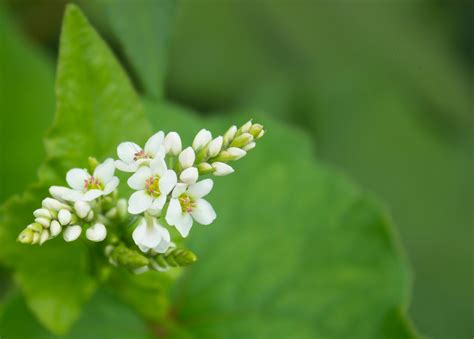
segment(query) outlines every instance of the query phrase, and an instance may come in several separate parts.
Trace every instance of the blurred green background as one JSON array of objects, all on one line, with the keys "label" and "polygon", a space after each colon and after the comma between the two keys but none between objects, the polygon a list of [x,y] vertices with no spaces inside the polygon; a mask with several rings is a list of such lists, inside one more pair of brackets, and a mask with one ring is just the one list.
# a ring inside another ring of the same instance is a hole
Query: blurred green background
[{"label": "blurred green background", "polygon": [[[304,131],[311,136],[317,156],[345,173],[365,188],[375,193],[390,209],[409,257],[414,277],[410,315],[421,333],[432,338],[468,338],[474,335],[474,287],[473,223],[474,219],[473,86],[474,6],[468,2],[422,1],[180,1],[175,11],[169,5],[169,1],[162,1],[162,11],[147,11],[148,0],[134,1],[121,1],[105,10],[101,2],[83,0],[79,3],[96,27],[118,55],[140,93],[152,98],[164,96],[170,100],[192,108],[205,116],[251,107],[260,109]],[[17,145],[31,149],[28,155],[39,165],[43,156],[41,137],[51,122],[54,110],[54,66],[56,62],[60,29],[65,2],[48,0],[12,0],[2,2],[8,14],[0,17],[4,31],[1,48],[17,48],[25,57],[21,59],[3,54],[1,76],[18,80],[0,88],[2,109],[0,132],[9,143],[1,145],[1,163],[7,175],[1,178],[0,202],[25,188],[30,182],[13,182],[9,178],[20,175],[34,181],[36,168],[18,166],[23,157],[13,164],[6,160]],[[117,31],[124,34],[135,29],[149,36],[136,39],[136,46],[123,47],[117,38]],[[141,26],[140,18],[126,17],[126,6],[143,6],[142,14],[157,25]],[[139,46],[155,36],[159,42],[160,50]],[[157,89],[147,83],[156,78],[164,78],[164,89]],[[132,64],[126,56],[138,51],[151,51],[134,57],[141,62]],[[123,21],[110,20],[115,10],[123,13]],[[151,67],[157,54],[163,57],[163,64]],[[31,100],[21,100],[24,92],[35,92]],[[170,38],[165,38],[160,29],[170,30]],[[163,17],[168,10],[173,15]],[[20,61],[23,67],[14,67]]]}]

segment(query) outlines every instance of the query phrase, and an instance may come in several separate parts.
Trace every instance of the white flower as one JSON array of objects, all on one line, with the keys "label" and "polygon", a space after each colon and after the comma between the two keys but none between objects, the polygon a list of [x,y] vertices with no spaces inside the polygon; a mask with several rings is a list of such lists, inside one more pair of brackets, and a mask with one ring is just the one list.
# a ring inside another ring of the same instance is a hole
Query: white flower
[{"label": "white flower", "polygon": [[208,151],[208,155],[211,159],[212,158],[218,155],[221,150],[223,143],[223,138],[222,136],[218,136],[218,137],[209,142]]},{"label": "white flower", "polygon": [[83,219],[87,217],[87,216],[91,210],[91,207],[89,203],[82,201],[78,201],[74,203],[74,209],[77,215],[78,216]]},{"label": "white flower", "polygon": [[230,166],[224,163],[220,162],[216,162],[212,163],[212,167],[213,167],[215,171],[212,173],[216,176],[224,176],[230,174],[234,172],[234,169]]},{"label": "white flower", "polygon": [[233,159],[231,160],[238,160],[245,156],[247,152],[246,151],[239,148],[233,147],[231,147],[226,150],[231,158]]},{"label": "white flower", "polygon": [[192,148],[197,151],[206,146],[212,139],[212,135],[210,131],[205,129],[201,129],[196,135],[194,139],[192,144]]},{"label": "white flower", "polygon": [[[251,142],[245,146],[243,146],[243,150],[245,151],[249,151],[254,148],[255,148],[256,144],[255,142]],[[261,134],[263,132],[262,130]]]},{"label": "white flower", "polygon": [[72,216],[69,210],[65,209],[61,209],[58,214],[58,219],[61,225],[68,225],[71,221]]},{"label": "white flower", "polygon": [[169,132],[166,136],[164,140],[164,144],[165,152],[168,154],[177,155],[181,152],[182,148],[181,138],[180,137],[178,133],[174,132]]},{"label": "white flower", "polygon": [[187,237],[193,223],[193,219],[199,223],[205,225],[212,223],[216,219],[216,214],[212,206],[205,200],[201,198],[205,196],[212,190],[213,182],[211,179],[206,179],[189,186],[185,184],[178,183],[172,193],[172,198],[169,205],[166,216],[166,220],[168,224],[176,227],[179,232],[183,237]]},{"label": "white flower", "polygon": [[173,189],[177,182],[177,178],[176,173],[172,170],[168,170],[165,162],[162,157],[157,157],[150,163],[150,167],[140,167],[137,172],[128,179],[128,185],[133,189],[138,190],[130,196],[128,203],[128,212],[134,214],[138,214],[148,210],[161,210],[166,202],[166,197]]},{"label": "white flower", "polygon": [[90,241],[99,242],[103,241],[106,237],[107,233],[106,227],[101,223],[97,223],[87,229],[86,232],[86,236]]},{"label": "white flower", "polygon": [[179,155],[178,159],[180,164],[183,169],[193,166],[195,159],[195,153],[192,147],[188,147],[182,151]]},{"label": "white flower", "polygon": [[101,196],[110,194],[115,190],[119,183],[119,179],[114,176],[115,168],[113,159],[109,158],[102,163],[98,165],[94,171],[93,175],[90,175],[86,169],[82,169],[76,168],[69,170],[66,176],[66,181],[71,188],[52,186],[50,189],[50,193],[60,194],[61,199],[69,201],[91,201]]},{"label": "white flower", "polygon": [[54,237],[58,235],[61,232],[62,228],[60,224],[57,220],[52,220],[52,221],[50,225],[50,232],[52,237]]},{"label": "white flower", "polygon": [[168,230],[158,223],[157,219],[153,217],[149,217],[146,221],[145,217],[141,219],[138,225],[133,232],[132,237],[134,241],[141,251],[146,252],[151,249],[159,253],[165,253],[169,247],[171,243],[171,239]]},{"label": "white flower", "polygon": [[63,237],[66,242],[71,242],[76,240],[80,235],[82,231],[82,228],[78,225],[72,225],[74,226],[69,226],[65,229],[63,233]]},{"label": "white flower", "polygon": [[127,172],[134,172],[142,165],[146,165],[159,154],[164,156],[164,152],[165,152],[163,144],[164,138],[164,132],[159,131],[149,138],[145,145],[144,149],[135,143],[127,141],[118,145],[117,149],[117,153],[120,160],[116,160],[115,165],[119,170]]}]

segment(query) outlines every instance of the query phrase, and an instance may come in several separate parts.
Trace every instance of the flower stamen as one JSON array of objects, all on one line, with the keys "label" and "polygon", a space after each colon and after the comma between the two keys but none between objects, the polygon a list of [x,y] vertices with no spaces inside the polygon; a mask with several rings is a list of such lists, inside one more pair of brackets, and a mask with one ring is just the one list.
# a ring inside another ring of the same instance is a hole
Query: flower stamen
[{"label": "flower stamen", "polygon": [[182,194],[178,199],[183,213],[191,213],[196,206],[196,202],[189,196],[185,194]]},{"label": "flower stamen", "polygon": [[145,153],[144,150],[141,150],[137,152],[134,155],[133,160],[136,161],[142,159],[150,159],[150,156]]},{"label": "flower stamen", "polygon": [[148,194],[156,198],[156,197],[160,196],[161,192],[159,188],[159,183],[160,177],[158,176],[152,176],[154,177],[149,177],[149,178],[145,180],[145,188]]},{"label": "flower stamen", "polygon": [[100,189],[101,191],[104,187],[104,186],[101,180],[92,176],[91,175],[88,179],[84,180],[84,188],[87,190],[96,189]]}]

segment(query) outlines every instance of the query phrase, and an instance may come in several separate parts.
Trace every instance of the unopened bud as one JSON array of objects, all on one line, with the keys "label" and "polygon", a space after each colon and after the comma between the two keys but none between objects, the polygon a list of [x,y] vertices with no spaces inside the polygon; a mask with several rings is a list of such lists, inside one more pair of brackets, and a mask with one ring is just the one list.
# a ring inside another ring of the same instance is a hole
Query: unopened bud
[{"label": "unopened bud", "polygon": [[262,131],[263,131],[263,125],[257,123],[255,124],[254,124],[250,127],[249,132],[255,139],[257,139]]},{"label": "unopened bud", "polygon": [[217,158],[215,159],[216,161],[225,162],[236,160],[240,159],[246,155],[246,151],[236,147],[231,147],[226,150],[221,152]]},{"label": "unopened bud", "polygon": [[237,127],[234,125],[227,130],[223,137],[223,143],[224,147],[227,147],[232,140],[233,140],[235,136],[237,131]]},{"label": "unopened bud", "polygon": [[25,244],[31,244],[33,240],[35,232],[32,230],[28,228],[26,228],[20,233],[17,239],[20,243]]},{"label": "unopened bud", "polygon": [[212,135],[210,131],[205,129],[201,129],[197,134],[194,139],[192,144],[192,148],[197,151],[199,150],[208,144],[212,139]]},{"label": "unopened bud", "polygon": [[230,145],[232,147],[242,148],[247,145],[251,142],[253,141],[253,137],[251,134],[247,133],[242,133],[244,134],[240,135],[233,140]]},{"label": "unopened bud", "polygon": [[42,231],[44,227],[39,223],[35,222],[36,223],[33,223],[27,226],[27,228],[35,232],[42,232]]},{"label": "unopened bud", "polygon": [[78,217],[83,219],[87,217],[88,213],[91,211],[91,207],[90,204],[84,201],[76,201],[74,205],[74,209]]},{"label": "unopened bud", "polygon": [[147,258],[136,251],[129,248],[122,244],[121,244],[111,250],[109,254],[110,259],[118,265],[123,266],[131,270],[139,269],[144,266],[148,266],[149,262],[148,258]]},{"label": "unopened bud", "polygon": [[70,207],[66,205],[55,199],[51,198],[45,198],[42,202],[42,206],[47,209],[51,209],[57,211],[64,208],[68,208]]},{"label": "unopened bud", "polygon": [[43,226],[44,227],[49,227],[51,220],[48,218],[41,217],[39,218],[35,218],[35,222]]},{"label": "unopened bud", "polygon": [[194,167],[190,167],[186,169],[180,174],[180,180],[185,183],[188,184],[193,184],[197,181],[198,177],[198,169]]},{"label": "unopened bud", "polygon": [[58,219],[60,223],[60,224],[64,226],[69,224],[71,221],[71,214],[68,210],[64,209],[61,209],[58,213]]},{"label": "unopened bud", "polygon": [[33,238],[31,244],[37,244],[39,242],[40,238],[40,233],[36,233],[36,231],[33,235]]},{"label": "unopened bud", "polygon": [[180,137],[178,133],[174,132],[169,132],[166,136],[164,142],[165,152],[169,154],[177,155],[181,152],[182,148],[181,138]]},{"label": "unopened bud", "polygon": [[39,244],[41,245],[49,239],[50,234],[48,230],[43,230],[43,231],[40,236]]},{"label": "unopened bud", "polygon": [[99,161],[94,157],[89,157],[88,160],[89,168],[91,172],[92,173],[99,164]]},{"label": "unopened bud", "polygon": [[64,200],[64,198],[69,191],[71,190],[66,187],[58,186],[52,186],[49,188],[49,192],[53,198],[61,200]]},{"label": "unopened bud", "polygon": [[34,211],[33,214],[36,217],[42,217],[51,219],[52,217],[52,216],[49,210],[44,208],[42,208]]},{"label": "unopened bud", "polygon": [[206,174],[211,173],[215,170],[214,169],[209,163],[203,162],[197,165],[197,166],[199,173],[199,174],[203,175]]},{"label": "unopened bud", "polygon": [[106,227],[101,223],[97,223],[87,229],[86,232],[86,236],[90,241],[99,242],[103,241],[106,237],[107,233]]},{"label": "unopened bud", "polygon": [[230,174],[234,172],[234,169],[230,166],[224,163],[220,162],[214,162],[212,165],[215,171],[212,173],[216,176],[224,176]]},{"label": "unopened bud", "polygon": [[255,142],[252,142],[248,144],[242,148],[244,150],[248,152],[249,151],[254,148],[255,148],[256,144]]},{"label": "unopened bud", "polygon": [[72,225],[74,226],[70,226],[66,227],[63,233],[63,237],[66,242],[71,242],[76,240],[80,235],[82,231],[82,228],[78,225]]},{"label": "unopened bud", "polygon": [[218,155],[222,148],[223,141],[223,137],[222,136],[218,136],[210,142],[209,141],[208,148],[208,157],[211,158],[212,158]]},{"label": "unopened bud", "polygon": [[179,155],[179,162],[182,168],[187,168],[193,166],[195,158],[195,154],[193,148],[189,147],[188,147],[182,151]]},{"label": "unopened bud", "polygon": [[51,237],[55,237],[56,236],[60,233],[62,228],[60,224],[57,220],[53,220],[50,225],[50,233]]}]

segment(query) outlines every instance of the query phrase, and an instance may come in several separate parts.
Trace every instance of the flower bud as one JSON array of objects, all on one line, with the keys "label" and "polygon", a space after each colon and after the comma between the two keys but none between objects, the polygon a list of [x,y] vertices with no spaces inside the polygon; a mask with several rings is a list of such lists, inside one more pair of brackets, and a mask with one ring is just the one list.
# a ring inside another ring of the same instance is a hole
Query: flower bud
[{"label": "flower bud", "polygon": [[261,124],[255,123],[257,124],[253,124],[249,130],[249,132],[255,139],[259,138],[260,134],[263,130],[263,126]]},{"label": "flower bud", "polygon": [[198,177],[198,169],[194,167],[190,167],[186,169],[180,174],[180,180],[185,183],[188,184],[193,184],[197,181]]},{"label": "flower bud", "polygon": [[20,243],[25,244],[30,244],[34,241],[33,240],[35,232],[32,230],[28,228],[26,228],[20,233],[17,239]]},{"label": "flower bud", "polygon": [[40,236],[39,243],[41,245],[49,239],[50,234],[48,230],[43,230],[43,231]]},{"label": "flower bud", "polygon": [[36,223],[33,223],[27,226],[28,229],[30,229],[35,232],[42,232],[42,231],[44,227],[39,223],[35,222]]},{"label": "flower bud", "polygon": [[203,162],[197,165],[198,170],[201,175],[210,173],[214,171],[214,169],[209,163]]},{"label": "flower bud", "polygon": [[106,237],[107,233],[106,227],[101,223],[97,223],[87,229],[86,232],[86,236],[90,241],[99,242],[103,241]]},{"label": "flower bud", "polygon": [[51,219],[53,217],[48,209],[41,208],[34,211],[33,214],[36,217],[40,217],[47,218]]},{"label": "flower bud", "polygon": [[53,198],[61,200],[64,200],[64,196],[65,197],[67,192],[69,192],[69,190],[67,187],[57,186],[52,186],[49,188],[49,192]]},{"label": "flower bud", "polygon": [[251,134],[247,133],[244,133],[240,135],[233,140],[230,145],[232,147],[242,148],[248,144],[253,141],[253,137]]},{"label": "flower bud", "polygon": [[255,142],[252,142],[248,144],[242,148],[242,149],[246,151],[250,151],[251,149],[255,148],[256,144]]},{"label": "flower bud", "polygon": [[208,150],[208,157],[211,158],[212,158],[218,155],[222,148],[223,142],[223,138],[222,136],[218,136],[210,142],[209,141]]},{"label": "flower bud", "polygon": [[50,233],[51,237],[55,237],[56,236],[61,232],[62,228],[60,224],[57,220],[52,220],[51,224],[50,225]]},{"label": "flower bud", "polygon": [[240,159],[246,155],[246,151],[236,147],[231,147],[226,150],[221,152],[217,158],[215,159],[216,161],[225,162],[236,160]]},{"label": "flower bud", "polygon": [[245,124],[240,127],[240,132],[239,134],[250,132],[249,131],[252,125],[252,119],[251,119],[245,123]]},{"label": "flower bud", "polygon": [[82,219],[86,218],[91,209],[91,208],[90,204],[84,201],[76,201],[74,204],[74,209],[78,217]]},{"label": "flower bud", "polygon": [[179,155],[179,162],[182,168],[187,168],[193,166],[193,165],[195,158],[195,154],[193,148],[189,147],[188,147],[182,151]]},{"label": "flower bud", "polygon": [[223,143],[224,147],[228,146],[230,142],[234,139],[235,136],[237,131],[237,127],[234,125],[227,130],[223,137]]},{"label": "flower bud", "polygon": [[169,154],[178,155],[181,151],[182,150],[182,146],[181,139],[178,133],[174,132],[169,132],[166,136],[164,140],[165,153]]},{"label": "flower bud", "polygon": [[230,174],[234,172],[234,169],[230,166],[224,163],[220,162],[214,162],[212,165],[212,167],[216,170],[212,173],[216,176],[224,176]]},{"label": "flower bud", "polygon": [[82,231],[82,228],[78,225],[72,225],[74,226],[70,226],[66,227],[63,233],[63,237],[66,242],[71,242],[76,240],[80,235]]},{"label": "flower bud", "polygon": [[57,211],[58,211],[63,208],[68,208],[68,206],[55,199],[51,198],[45,198],[42,202],[42,206],[47,209],[51,209]]},{"label": "flower bud", "polygon": [[36,233],[36,231],[33,235],[33,239],[31,243],[31,244],[35,244],[39,242],[40,238],[40,233]]},{"label": "flower bud", "polygon": [[256,138],[257,140],[261,138],[265,134],[265,130],[262,129]]},{"label": "flower bud", "polygon": [[41,217],[39,218],[35,218],[35,222],[43,226],[44,227],[49,227],[51,220],[52,219],[46,218]]},{"label": "flower bud", "polygon": [[205,129],[201,129],[197,134],[194,139],[192,144],[192,148],[197,151],[204,147],[205,146],[211,141],[212,137],[212,135],[210,131]]},{"label": "flower bud", "polygon": [[60,223],[60,224],[64,226],[69,224],[71,221],[71,214],[68,210],[64,209],[61,209],[58,213],[58,219]]}]

